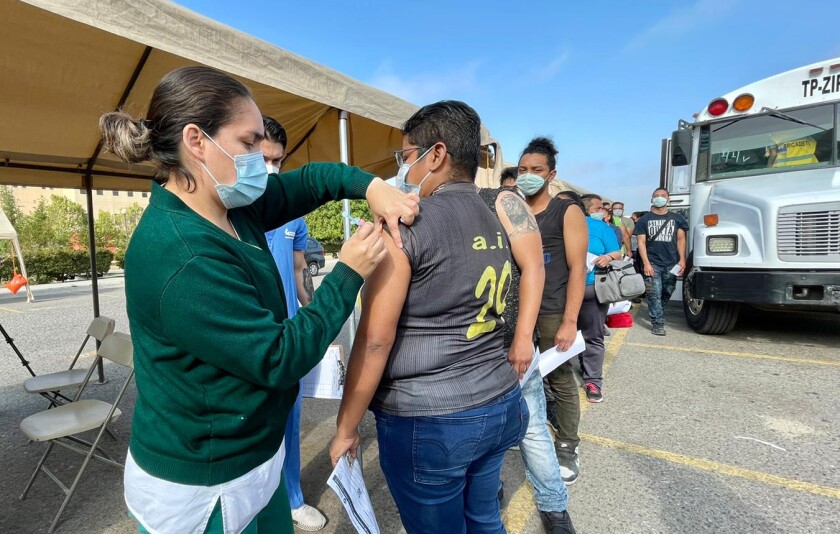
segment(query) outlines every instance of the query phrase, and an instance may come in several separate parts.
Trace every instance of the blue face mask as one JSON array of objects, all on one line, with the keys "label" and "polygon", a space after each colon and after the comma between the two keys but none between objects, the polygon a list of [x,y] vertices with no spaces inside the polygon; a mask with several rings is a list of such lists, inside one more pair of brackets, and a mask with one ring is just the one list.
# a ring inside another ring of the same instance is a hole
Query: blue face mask
[{"label": "blue face mask", "polygon": [[655,207],[660,208],[665,207],[668,203],[668,199],[665,197],[661,196],[657,196],[652,198],[652,205]]},{"label": "blue face mask", "polygon": [[228,209],[233,209],[249,205],[264,194],[267,184],[268,174],[262,153],[258,151],[242,155],[232,156],[226,151],[210,136],[202,130],[205,136],[220,150],[233,161],[237,175],[237,181],[232,185],[220,184],[206,166],[202,162],[201,165],[215,183],[217,193],[223,205]]},{"label": "blue face mask", "polygon": [[411,184],[405,181],[411,167],[418,162],[434,148],[430,147],[411,164],[405,163],[401,165],[397,175],[394,179],[394,185],[402,191],[408,194],[414,193],[419,196],[422,185],[431,174],[431,171],[423,178],[419,184]]},{"label": "blue face mask", "polygon": [[605,217],[605,215],[603,211],[596,211],[598,212],[591,213],[590,212],[589,217],[595,220],[603,221]]},{"label": "blue face mask", "polygon": [[518,176],[516,180],[516,185],[527,198],[535,195],[542,189],[546,182],[545,178],[535,174],[530,173],[526,173]]}]

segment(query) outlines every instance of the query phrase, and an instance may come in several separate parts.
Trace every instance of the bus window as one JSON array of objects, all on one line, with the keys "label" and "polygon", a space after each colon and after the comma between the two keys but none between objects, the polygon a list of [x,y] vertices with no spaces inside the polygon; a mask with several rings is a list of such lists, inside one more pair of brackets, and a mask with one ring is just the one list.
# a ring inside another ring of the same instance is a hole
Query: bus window
[{"label": "bus window", "polygon": [[766,114],[712,123],[703,127],[703,132],[709,137],[709,142],[703,144],[701,135],[700,156],[697,161],[707,164],[698,166],[698,181],[702,181],[826,166],[832,163],[832,146],[835,142],[834,127],[834,105],[825,105],[817,107],[786,112],[770,112]]}]

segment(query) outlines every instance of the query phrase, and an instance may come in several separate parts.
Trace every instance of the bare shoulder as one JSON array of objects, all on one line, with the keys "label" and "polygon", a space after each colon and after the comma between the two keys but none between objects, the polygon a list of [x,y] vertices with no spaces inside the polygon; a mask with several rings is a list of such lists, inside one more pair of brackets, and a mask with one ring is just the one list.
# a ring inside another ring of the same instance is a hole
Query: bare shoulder
[{"label": "bare shoulder", "polygon": [[[500,193],[496,200],[497,212],[505,216],[500,218],[508,233],[511,238],[521,235],[540,231],[533,215],[527,204],[520,196],[513,192],[509,191],[505,191]],[[507,218],[508,224],[504,223]]]}]

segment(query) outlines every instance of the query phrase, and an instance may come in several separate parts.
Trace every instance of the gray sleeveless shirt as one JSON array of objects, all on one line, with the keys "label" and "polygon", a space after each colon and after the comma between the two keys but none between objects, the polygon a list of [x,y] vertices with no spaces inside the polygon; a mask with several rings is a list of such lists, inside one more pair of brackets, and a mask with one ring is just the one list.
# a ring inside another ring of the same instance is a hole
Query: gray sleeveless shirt
[{"label": "gray sleeveless shirt", "polygon": [[404,249],[412,269],[411,281],[398,325],[395,342],[371,407],[389,414],[408,417],[444,415],[482,406],[515,387],[519,378],[507,361],[503,341],[503,313],[512,270],[509,241],[499,221],[479,197],[473,183],[445,184],[438,192],[421,200],[419,216],[411,227],[401,227]]}]

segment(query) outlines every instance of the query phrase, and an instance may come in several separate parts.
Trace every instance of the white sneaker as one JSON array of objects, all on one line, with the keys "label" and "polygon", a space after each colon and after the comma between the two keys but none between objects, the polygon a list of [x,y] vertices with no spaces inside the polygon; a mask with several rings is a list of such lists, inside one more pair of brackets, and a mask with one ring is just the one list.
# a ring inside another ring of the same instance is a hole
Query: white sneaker
[{"label": "white sneaker", "polygon": [[317,509],[304,503],[301,507],[291,510],[291,515],[293,520],[294,526],[305,531],[319,531],[325,527],[327,520],[325,516]]}]

